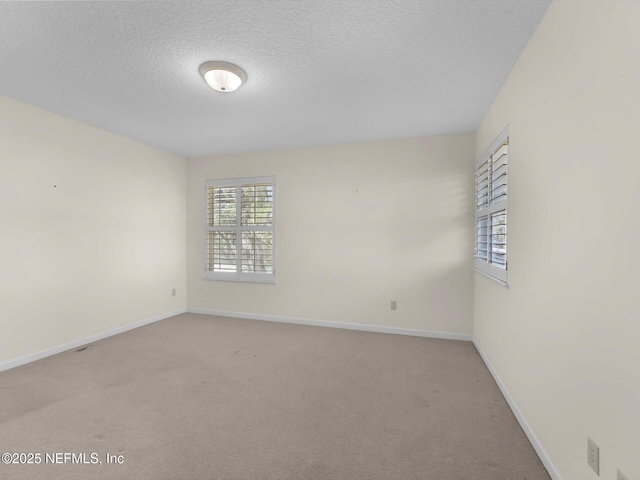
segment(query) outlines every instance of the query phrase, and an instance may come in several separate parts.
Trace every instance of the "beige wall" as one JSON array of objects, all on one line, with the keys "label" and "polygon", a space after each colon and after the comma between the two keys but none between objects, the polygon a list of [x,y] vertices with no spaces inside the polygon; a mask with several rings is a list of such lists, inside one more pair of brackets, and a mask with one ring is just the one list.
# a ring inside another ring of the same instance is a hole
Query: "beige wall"
[{"label": "beige wall", "polygon": [[[0,97],[0,328],[0,363],[186,307],[186,247],[186,159],[4,97]],[[170,296],[172,287],[177,287],[177,297]]]},{"label": "beige wall", "polygon": [[[190,159],[188,165],[188,307],[258,314],[467,334],[471,333],[472,287],[472,182],[473,134],[465,134],[335,146]],[[209,179],[276,175],[276,285],[251,284],[203,280],[205,225],[204,181]],[[390,300],[398,301],[398,311],[390,311]]]},{"label": "beige wall", "polygon": [[637,141],[640,130],[640,2],[580,2],[554,1],[477,132],[476,154],[480,154],[507,123],[510,127],[509,206],[509,290],[475,274],[474,335],[564,480],[597,478],[586,464],[586,436],[590,436],[600,445],[601,479],[615,479],[617,466],[632,480],[640,478],[640,272],[640,213],[640,164]]}]

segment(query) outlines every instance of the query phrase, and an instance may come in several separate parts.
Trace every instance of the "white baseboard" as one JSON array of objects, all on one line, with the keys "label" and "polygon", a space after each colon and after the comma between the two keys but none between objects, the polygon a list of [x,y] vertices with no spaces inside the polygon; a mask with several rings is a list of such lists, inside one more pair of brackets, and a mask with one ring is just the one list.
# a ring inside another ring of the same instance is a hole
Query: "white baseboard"
[{"label": "white baseboard", "polygon": [[563,480],[552,463],[549,457],[535,435],[517,406],[507,389],[474,337],[473,343],[498,386],[524,432],[553,480]]},{"label": "white baseboard", "polygon": [[363,331],[413,336],[446,339],[468,341],[472,341],[472,336],[468,334],[464,334],[421,330],[370,325],[366,324],[347,323],[321,320],[267,315],[250,313],[234,312],[200,308],[192,308],[190,307],[186,310],[191,313],[205,314],[210,315],[258,320],[274,322],[306,325]]},{"label": "white baseboard", "polygon": [[0,363],[0,372],[26,364],[50,356],[115,335],[155,322],[180,314],[187,312],[186,307],[159,315],[137,322],[106,331],[87,337],[76,340],[31,354]]}]

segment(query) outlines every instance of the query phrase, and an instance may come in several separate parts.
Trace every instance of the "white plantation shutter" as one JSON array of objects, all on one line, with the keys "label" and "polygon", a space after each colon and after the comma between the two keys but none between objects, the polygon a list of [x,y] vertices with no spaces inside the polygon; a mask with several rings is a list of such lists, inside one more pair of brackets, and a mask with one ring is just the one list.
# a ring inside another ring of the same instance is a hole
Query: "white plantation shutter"
[{"label": "white plantation shutter", "polygon": [[476,258],[487,261],[488,257],[488,216],[483,216],[476,220],[477,227],[476,236]]},{"label": "white plantation shutter", "polygon": [[236,272],[237,259],[236,232],[207,231],[207,271],[230,272]]},{"label": "white plantation shutter", "polygon": [[242,249],[241,272],[272,273],[273,269],[273,183],[263,183],[261,184],[242,184],[241,189],[241,213],[242,235]]},{"label": "white plantation shutter", "polygon": [[487,160],[479,167],[476,176],[476,184],[477,188],[476,197],[476,205],[478,209],[487,207],[489,203],[489,161]]},{"label": "white plantation shutter", "polygon": [[237,213],[236,202],[236,186],[207,186],[208,202],[208,227],[223,226],[235,226]]},{"label": "white plantation shutter", "polygon": [[505,139],[505,143],[502,144],[498,150],[491,155],[491,184],[490,201],[491,205],[506,200],[507,196],[507,152],[508,146],[507,139]]},{"label": "white plantation shutter", "polygon": [[274,253],[274,222],[275,216],[274,201],[275,177],[245,178],[207,181],[205,185],[207,193],[207,228],[205,278],[209,279],[264,282],[275,282]]},{"label": "white plantation shutter", "polygon": [[489,262],[498,267],[506,269],[506,219],[507,217],[506,212],[504,210],[491,215],[491,227],[489,251],[490,255]]},{"label": "white plantation shutter", "polygon": [[273,219],[273,184],[254,184],[252,185],[242,185],[241,190],[241,218],[243,226],[250,226],[254,225],[265,226],[271,226]]},{"label": "white plantation shutter", "polygon": [[272,257],[273,245],[271,232],[242,231],[242,251],[241,272],[255,272],[272,273],[273,268],[272,263]]},{"label": "white plantation shutter", "polygon": [[506,284],[507,275],[507,188],[508,150],[509,146],[508,127],[506,127],[482,156],[476,161],[476,230],[475,253],[475,269],[494,278],[499,281]]}]

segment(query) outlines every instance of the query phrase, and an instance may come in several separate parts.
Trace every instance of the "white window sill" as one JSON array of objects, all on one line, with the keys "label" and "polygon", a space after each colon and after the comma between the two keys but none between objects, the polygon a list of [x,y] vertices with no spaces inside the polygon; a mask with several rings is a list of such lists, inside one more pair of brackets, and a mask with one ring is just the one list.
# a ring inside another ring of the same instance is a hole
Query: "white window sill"
[{"label": "white window sill", "polygon": [[277,285],[277,282],[275,278],[261,279],[257,279],[241,278],[243,279],[235,278],[218,278],[208,277],[204,276],[203,280],[213,281],[228,282],[243,283],[247,283],[268,284]]},{"label": "white window sill", "polygon": [[485,272],[476,268],[474,271],[479,274],[488,279],[506,288],[507,289],[509,289],[509,285],[508,283],[496,278]]}]

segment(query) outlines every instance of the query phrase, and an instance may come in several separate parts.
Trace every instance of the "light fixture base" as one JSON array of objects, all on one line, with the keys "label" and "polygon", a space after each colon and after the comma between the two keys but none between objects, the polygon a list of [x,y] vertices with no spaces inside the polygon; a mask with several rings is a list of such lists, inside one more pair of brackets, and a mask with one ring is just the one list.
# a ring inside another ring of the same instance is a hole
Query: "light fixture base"
[{"label": "light fixture base", "polygon": [[[199,69],[200,73],[208,84],[210,86],[216,90],[226,93],[232,92],[246,82],[247,76],[243,69],[232,63],[221,61],[209,61],[202,64]],[[221,72],[217,75],[213,72]]]}]

